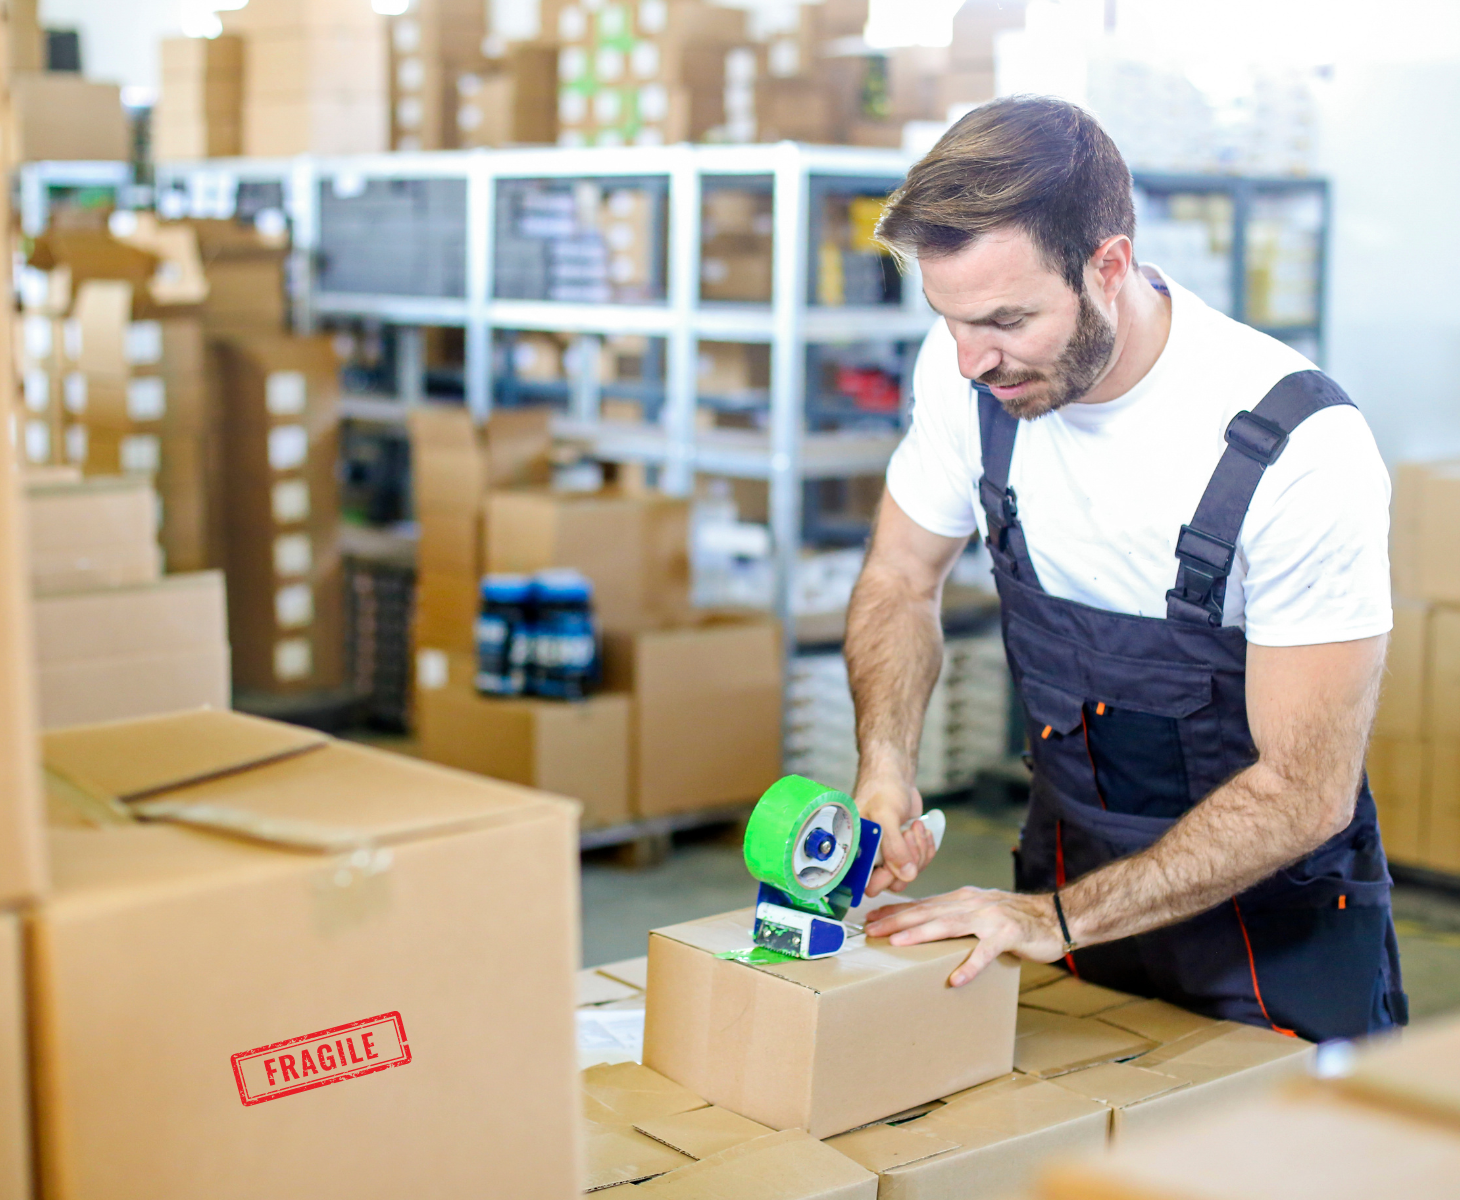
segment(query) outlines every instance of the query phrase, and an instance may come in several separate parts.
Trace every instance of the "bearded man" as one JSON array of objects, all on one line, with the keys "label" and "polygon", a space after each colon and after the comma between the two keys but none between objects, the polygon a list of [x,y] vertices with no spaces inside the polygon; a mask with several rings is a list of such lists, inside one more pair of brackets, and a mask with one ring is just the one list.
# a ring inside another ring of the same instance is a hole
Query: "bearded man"
[{"label": "bearded man", "polygon": [[1406,1022],[1386,863],[1363,765],[1392,620],[1387,553],[1389,479],[1367,425],[1347,396],[1296,350],[1211,308],[1152,263],[1138,263],[1130,175],[1116,147],[1090,114],[1055,99],[1020,97],[983,105],[954,125],[888,202],[878,234],[902,259],[917,259],[928,301],[942,319],[927,336],[915,367],[913,425],[893,458],[868,557],[850,610],[846,651],[859,728],[858,810],[885,827],[885,861],[869,891],[905,889],[935,852],[921,824],[899,832],[923,807],[914,783],[921,722],[941,662],[940,595],[944,579],[972,535],[986,537],[1000,594],[1005,648],[1026,716],[1032,774],[1030,808],[1016,855],[1014,893],[973,888],[876,911],[866,929],[899,945],[972,934],[981,940],[950,980],[960,986],[1002,952],[1066,967],[1096,983],[1315,1040],[1364,1034]]}]

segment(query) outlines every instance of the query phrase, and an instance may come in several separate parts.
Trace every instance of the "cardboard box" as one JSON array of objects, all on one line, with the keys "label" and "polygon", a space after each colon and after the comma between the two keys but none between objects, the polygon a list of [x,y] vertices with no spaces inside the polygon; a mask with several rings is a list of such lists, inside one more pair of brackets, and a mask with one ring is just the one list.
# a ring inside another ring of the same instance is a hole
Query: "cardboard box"
[{"label": "cardboard box", "polygon": [[874,1200],[879,1194],[876,1176],[797,1128],[751,1139],[638,1185],[645,1193],[666,1200],[697,1200],[709,1196],[767,1200]]},{"label": "cardboard box", "polygon": [[418,670],[416,699],[417,729],[424,759],[580,800],[583,806],[581,824],[586,828],[623,823],[630,819],[629,780],[630,701],[626,695],[603,693],[573,703],[533,697],[503,698],[481,696],[474,687],[475,661],[471,656],[439,654],[428,669]]},{"label": "cardboard box", "polygon": [[255,99],[250,91],[243,110],[242,139],[244,154],[250,157],[279,157],[305,153],[340,155],[385,152],[389,147],[388,107],[384,95],[328,94],[303,94],[285,98],[263,97]]},{"label": "cardboard box", "polygon": [[127,161],[130,157],[130,135],[117,84],[92,82],[72,72],[18,72],[9,79],[14,140],[9,157],[14,162],[68,160],[97,161]]},{"label": "cardboard box", "polygon": [[[875,938],[827,960],[750,964],[716,956],[751,947],[752,909],[654,930],[650,936],[644,1064],[716,1104],[776,1129],[803,1129],[821,1139],[1007,1073],[1012,1063],[1018,968],[1013,959],[1000,959],[962,989],[947,987],[947,978],[975,944],[969,938],[899,948]],[[898,1017],[915,1011],[913,1023]]]},{"label": "cardboard box", "polygon": [[1424,602],[1396,596],[1393,600],[1393,627],[1389,642],[1382,693],[1373,731],[1375,735],[1393,738],[1421,738],[1428,735],[1425,718],[1427,667],[1429,656],[1429,622],[1430,606]]},{"label": "cardboard box", "polygon": [[479,584],[476,578],[462,574],[438,574],[422,572],[417,575],[413,624],[413,643],[419,649],[428,649],[440,652],[473,653],[475,644],[474,625],[479,606]]},{"label": "cardboard box", "polygon": [[1293,1196],[1402,1196],[1416,1200],[1436,1200],[1453,1195],[1455,1180],[1460,1173],[1460,1140],[1449,1131],[1375,1109],[1311,1094],[1267,1099],[1167,1131],[1131,1141],[1109,1153],[1093,1156],[1050,1170],[1036,1194],[1043,1200],[1186,1200],[1194,1196],[1241,1200]]},{"label": "cardboard box", "polygon": [[1395,590],[1402,595],[1438,602],[1460,602],[1460,499],[1460,462],[1400,463],[1394,474],[1391,538],[1391,561]]},{"label": "cardboard box", "polygon": [[1151,1039],[1093,1018],[1067,1015],[1021,1006],[1018,1013],[1013,1065],[1020,1072],[1040,1078],[1053,1078],[1094,1065],[1133,1058],[1158,1048]]},{"label": "cardboard box", "polygon": [[955,1200],[975,1196],[1010,1196],[1031,1183],[1051,1158],[1099,1149],[1105,1143],[1108,1115],[1104,1106],[1046,1082],[1013,1074],[947,1098],[929,1112],[874,1125],[830,1139],[827,1144],[879,1176],[878,1200]]},{"label": "cardboard box", "polygon": [[153,113],[153,156],[159,160],[235,156],[241,152],[241,126],[243,91],[243,38],[227,35],[214,38],[169,38],[161,42],[161,87],[159,101]]},{"label": "cardboard box", "polygon": [[604,680],[606,688],[633,694],[632,792],[635,815],[652,816],[755,800],[781,773],[782,651],[779,626],[765,618],[709,613],[694,623],[629,634],[611,633],[604,636]]},{"label": "cardboard box", "polygon": [[546,490],[495,491],[488,500],[486,572],[530,573],[550,567],[573,567],[592,580],[594,612],[603,630],[632,630],[682,618],[689,610],[688,508],[685,500],[664,496],[631,496],[609,491],[594,493],[557,493]]},{"label": "cardboard box", "polygon": [[[144,814],[148,821],[89,827],[74,821],[51,832],[55,890],[28,918],[37,962],[31,977],[43,1190],[58,1196],[238,1200],[354,1195],[469,1195],[489,1179],[502,1196],[557,1199],[577,1193],[582,1168],[572,990],[577,956],[577,842],[572,807],[537,793],[238,714],[199,713],[52,733],[45,740],[46,761],[58,780],[86,780],[92,810]],[[490,896],[500,886],[535,897],[531,921],[503,921]],[[366,1063],[339,1072],[336,1056],[351,1050]],[[390,1069],[370,1070],[371,1048]]]},{"label": "cardboard box", "polygon": [[770,383],[770,364],[769,347],[765,344],[709,342],[698,343],[698,371],[697,386],[699,394],[735,398],[759,397],[766,393]]},{"label": "cardboard box", "polygon": [[157,579],[162,571],[156,535],[158,523],[157,499],[149,480],[137,478],[91,479],[81,483],[35,483],[26,488],[25,510],[28,532],[31,587],[39,594],[77,591],[147,583]]},{"label": "cardboard box", "polygon": [[1425,776],[1429,751],[1427,743],[1415,738],[1393,737],[1375,734],[1370,741],[1366,762],[1369,781],[1378,812],[1382,839],[1388,857],[1395,862],[1420,863],[1427,856],[1426,835],[1428,802]]},{"label": "cardboard box", "polygon": [[772,297],[773,271],[771,238],[720,235],[704,241],[701,257],[701,298],[705,300],[751,303],[769,303]]},{"label": "cardboard box", "polygon": [[32,1197],[30,1109],[22,932],[19,918],[12,912],[0,912],[0,1200],[28,1200]]},{"label": "cardboard box", "polygon": [[1348,1072],[1334,1077],[1328,1085],[1366,1103],[1450,1126],[1452,1130],[1460,1127],[1460,1023],[1451,1017],[1437,1020],[1407,1032],[1402,1039],[1385,1039],[1361,1054]]},{"label": "cardboard box", "polygon": [[1460,872],[1460,742],[1442,741],[1427,745],[1423,779],[1425,801],[1420,823],[1421,853],[1415,861],[1420,865],[1443,871]]},{"label": "cardboard box", "polygon": [[231,704],[230,667],[224,585],[221,572],[171,575],[152,583],[94,591],[43,596],[34,605],[41,725],[48,729],[207,707],[226,709]]},{"label": "cardboard box", "polygon": [[500,146],[516,144],[553,144],[558,140],[557,53],[553,46],[525,44],[513,47],[504,60],[493,64],[498,69],[482,72],[463,71],[452,81],[456,103],[454,118],[455,145],[460,148]]},{"label": "cardboard box", "polygon": [[202,311],[206,328],[212,334],[251,333],[282,333],[288,324],[289,314],[286,281],[286,254],[282,250],[260,247],[237,254],[220,252],[204,257],[209,294]]}]

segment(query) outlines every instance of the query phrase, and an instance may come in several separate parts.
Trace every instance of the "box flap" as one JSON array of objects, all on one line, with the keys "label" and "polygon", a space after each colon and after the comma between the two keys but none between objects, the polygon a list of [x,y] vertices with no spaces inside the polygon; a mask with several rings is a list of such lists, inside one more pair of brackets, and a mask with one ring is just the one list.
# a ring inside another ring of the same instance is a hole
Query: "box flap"
[{"label": "box flap", "polygon": [[742,1143],[775,1132],[769,1128],[723,1108],[711,1105],[681,1113],[636,1122],[634,1127],[647,1136],[651,1137],[692,1158],[700,1160]]},{"label": "box flap", "polygon": [[1124,1029],[1163,1045],[1205,1030],[1219,1023],[1213,1020],[1158,999],[1141,1000],[1101,1012],[1098,1019],[1105,1023]]},{"label": "box flap", "polygon": [[828,1139],[827,1144],[867,1169],[879,1175],[893,1168],[925,1159],[937,1154],[960,1148],[960,1143],[923,1131],[915,1123],[906,1125],[876,1124]]},{"label": "box flap", "polygon": [[1222,1021],[1212,1027],[1161,1047],[1143,1056],[1139,1065],[1177,1074],[1194,1067],[1221,1075],[1233,1073],[1280,1060],[1312,1054],[1313,1046],[1310,1042],[1257,1027]]},{"label": "box flap", "polygon": [[1019,1007],[1013,1066],[1026,1074],[1046,1078],[1100,1063],[1133,1058],[1155,1049],[1155,1043],[1092,1018],[1074,1017],[1038,1009]]},{"label": "box flap", "polygon": [[1113,1108],[1117,1108],[1147,1100],[1190,1085],[1190,1081],[1127,1063],[1107,1063],[1062,1075],[1053,1082],[1060,1086]]},{"label": "box flap", "polygon": [[1394,1039],[1384,1042],[1360,1058],[1352,1074],[1339,1082],[1338,1086],[1368,1100],[1460,1124],[1460,1021],[1452,1021],[1405,1035],[1403,1040]]},{"label": "box flap", "polygon": [[641,990],[647,990],[648,959],[646,955],[640,957],[601,965],[595,968],[598,973]]},{"label": "box flap", "polygon": [[585,1191],[591,1192],[606,1188],[647,1179],[690,1164],[692,1160],[660,1142],[647,1137],[626,1124],[600,1124],[589,1120],[586,1130],[585,1145],[586,1171]]},{"label": "box flap", "polygon": [[[780,962],[743,964],[746,968],[781,978],[822,994],[864,982],[915,964],[947,959],[962,960],[972,949],[977,939],[958,938],[912,946],[892,947],[886,938],[869,939],[858,935],[849,938],[845,950],[829,958],[809,960],[788,959]],[[753,908],[745,909],[658,929],[651,932],[715,955],[753,948]]]},{"label": "box flap", "polygon": [[312,730],[229,712],[201,710],[156,717],[77,727],[45,734],[42,743],[44,766],[79,787],[105,797],[131,801],[284,759],[325,745],[331,739]]},{"label": "box flap", "polygon": [[751,1140],[641,1185],[640,1192],[669,1200],[778,1200],[876,1200],[877,1177],[837,1151],[799,1130],[787,1130]]},{"label": "box flap", "polygon": [[1069,972],[1059,965],[1051,963],[1039,963],[1028,960],[1020,960],[1020,989],[1021,993],[1045,986],[1056,981],[1069,977]]},{"label": "box flap", "polygon": [[1105,1105],[1044,1081],[1025,1076],[997,1081],[992,1087],[971,1089],[908,1127],[956,1142],[965,1150],[994,1145],[1072,1121],[1085,1120],[1096,1114],[1105,1114]]},{"label": "box flap", "polygon": [[707,1106],[705,1100],[654,1071],[637,1063],[619,1063],[590,1067],[582,1073],[586,1114],[593,1120],[630,1123],[676,1114]]},{"label": "box flap", "polygon": [[1029,991],[1021,990],[1019,1004],[1073,1016],[1090,1016],[1128,1003],[1137,998],[1129,994],[1086,982],[1070,975],[1061,980]]},{"label": "box flap", "polygon": [[577,992],[576,1007],[593,1006],[640,996],[639,990],[590,969],[577,972]]}]

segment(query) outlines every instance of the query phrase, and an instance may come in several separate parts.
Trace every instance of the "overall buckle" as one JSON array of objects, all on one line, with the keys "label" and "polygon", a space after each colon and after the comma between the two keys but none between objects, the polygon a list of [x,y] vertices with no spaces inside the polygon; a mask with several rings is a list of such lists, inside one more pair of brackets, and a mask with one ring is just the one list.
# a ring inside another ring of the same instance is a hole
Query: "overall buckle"
[{"label": "overall buckle", "polygon": [[1225,441],[1241,453],[1265,467],[1270,466],[1283,451],[1288,441],[1288,433],[1276,424],[1246,409],[1235,415],[1225,431]]},{"label": "overall buckle", "polygon": [[1018,513],[1016,493],[1012,487],[1000,489],[985,476],[979,480],[980,500],[985,510],[990,525],[990,542],[1002,551],[1006,548],[1007,530],[1017,522]]},{"label": "overall buckle", "polygon": [[1235,544],[1184,524],[1177,539],[1175,554],[1183,566],[1178,578],[1178,586],[1167,593],[1168,601],[1175,599],[1205,611],[1211,624],[1220,625],[1222,617],[1222,606],[1216,595],[1217,585],[1229,575],[1235,558]]}]

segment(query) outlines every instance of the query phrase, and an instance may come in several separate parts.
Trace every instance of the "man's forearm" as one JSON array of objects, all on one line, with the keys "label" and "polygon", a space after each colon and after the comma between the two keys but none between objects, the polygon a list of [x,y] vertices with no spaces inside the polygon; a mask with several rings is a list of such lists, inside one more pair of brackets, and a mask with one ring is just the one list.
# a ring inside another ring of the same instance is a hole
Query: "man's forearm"
[{"label": "man's forearm", "polygon": [[860,780],[881,773],[911,783],[916,772],[917,753],[926,706],[942,664],[942,637],[938,591],[921,595],[893,573],[869,566],[860,578],[850,603],[844,650],[856,713]]}]

